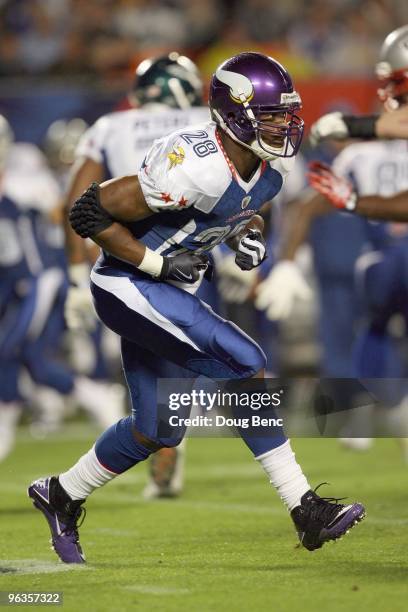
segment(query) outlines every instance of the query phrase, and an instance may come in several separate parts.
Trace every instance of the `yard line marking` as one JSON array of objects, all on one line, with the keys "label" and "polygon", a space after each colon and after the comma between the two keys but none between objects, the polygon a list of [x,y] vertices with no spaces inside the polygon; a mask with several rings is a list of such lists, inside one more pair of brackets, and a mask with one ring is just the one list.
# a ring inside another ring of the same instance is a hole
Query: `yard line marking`
[{"label": "yard line marking", "polygon": [[178,507],[194,508],[206,510],[218,510],[228,512],[247,512],[253,514],[278,514],[282,515],[287,513],[284,508],[278,508],[271,506],[260,507],[255,505],[235,503],[209,502],[194,500],[184,500],[180,499],[174,500],[145,500],[142,498],[137,498],[134,494],[118,493],[113,497],[109,497],[109,502],[117,503],[121,503],[125,501],[135,502],[135,507],[140,505],[155,504],[163,508],[168,505],[173,505],[175,510]]},{"label": "yard line marking", "polygon": [[188,594],[192,592],[190,589],[184,588],[165,587],[154,585],[149,585],[145,584],[143,585],[133,585],[124,587],[124,590],[137,592],[145,594],[158,595],[158,596],[167,595],[179,595]]},{"label": "yard line marking", "polygon": [[140,536],[141,532],[134,530],[125,530],[110,528],[94,528],[90,529],[86,529],[88,534],[97,534],[108,535],[114,537],[123,537]]},{"label": "yard line marking", "polygon": [[[266,506],[258,506],[249,504],[217,502],[179,499],[173,500],[147,500],[137,497],[132,494],[118,493],[113,497],[109,497],[109,502],[114,502],[121,503],[125,501],[135,502],[135,506],[150,504],[154,503],[164,507],[166,503],[175,507],[195,508],[205,510],[216,510],[226,512],[242,512],[263,515],[279,515],[283,516],[287,513],[284,507]],[[382,517],[369,514],[365,518],[364,523],[380,524],[387,525],[403,525],[408,524],[408,518],[396,517]]]},{"label": "yard line marking", "polygon": [[407,525],[408,523],[408,518],[390,518],[367,515],[366,519],[365,517],[365,522],[367,522],[380,525],[390,525],[388,526],[396,525],[394,526],[403,525]]},{"label": "yard line marking", "polygon": [[28,426],[19,427],[17,431],[17,442],[31,443],[43,446],[49,444],[55,444],[56,441],[82,441],[94,438],[97,435],[99,435],[101,430],[97,426],[86,423],[81,424],[77,423],[66,423],[62,429],[51,433],[44,438],[38,439],[33,438],[31,434]]},{"label": "yard line marking", "polygon": [[0,565],[4,570],[5,568],[13,575],[20,575],[43,574],[56,573],[70,571],[83,571],[93,569],[93,568],[85,565],[65,564],[58,562],[40,561],[33,559],[0,559]]}]

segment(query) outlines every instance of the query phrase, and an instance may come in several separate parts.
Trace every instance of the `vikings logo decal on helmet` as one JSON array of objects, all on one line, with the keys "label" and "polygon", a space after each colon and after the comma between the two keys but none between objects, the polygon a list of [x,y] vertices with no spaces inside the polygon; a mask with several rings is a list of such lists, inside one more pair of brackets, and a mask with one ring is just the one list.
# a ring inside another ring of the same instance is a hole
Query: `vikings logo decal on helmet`
[{"label": "vikings logo decal on helmet", "polygon": [[245,76],[231,71],[223,70],[220,66],[216,71],[215,75],[218,80],[226,84],[230,87],[230,96],[235,102],[240,103],[248,102],[253,98],[254,92],[253,86],[250,80]]},{"label": "vikings logo decal on helmet", "polygon": [[239,54],[224,62],[216,71],[211,81],[209,103],[213,119],[233,140],[250,149],[259,157],[268,161],[281,157],[291,157],[297,153],[302,139],[304,123],[302,119],[295,112],[302,107],[299,94],[294,90],[290,75],[282,65],[272,58],[256,52],[247,52]]}]

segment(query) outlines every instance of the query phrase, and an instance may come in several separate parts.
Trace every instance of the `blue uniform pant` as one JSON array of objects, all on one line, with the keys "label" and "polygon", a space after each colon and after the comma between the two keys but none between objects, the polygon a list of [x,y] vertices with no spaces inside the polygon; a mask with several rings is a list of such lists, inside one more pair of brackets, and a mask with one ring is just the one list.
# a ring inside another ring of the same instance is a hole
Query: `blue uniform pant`
[{"label": "blue uniform pant", "polygon": [[10,293],[7,305],[4,310],[0,330],[0,401],[13,401],[21,399],[18,388],[18,379],[22,367],[26,368],[35,383],[48,386],[63,394],[71,393],[74,385],[74,375],[57,356],[65,326],[63,315],[63,306],[66,294],[66,285],[58,270],[50,269],[38,277],[24,280],[26,287],[24,295],[15,291]]},{"label": "blue uniform pant", "polygon": [[388,325],[390,320],[395,314],[399,314],[404,318],[406,328],[408,323],[408,246],[406,240],[380,251],[367,254],[360,259],[357,265],[357,280],[361,299],[364,305],[365,319],[358,334],[354,349],[354,365],[357,377],[362,378],[395,379],[392,384],[379,384],[377,391],[380,400],[390,406],[399,404],[408,391],[408,387],[403,380],[406,376],[408,363],[406,355],[407,338],[394,338],[389,332]]},{"label": "blue uniform pant", "polygon": [[[107,326],[121,336],[123,365],[132,401],[132,425],[143,435],[161,445],[170,446],[178,443],[180,439],[157,439],[157,407],[156,382],[159,377],[193,378],[199,376],[226,379],[243,379],[252,377],[266,366],[266,358],[260,347],[234,324],[222,318],[196,296],[170,284],[157,281],[140,272],[131,273],[105,266],[91,273],[91,287],[98,315]],[[244,440],[255,454],[260,454],[284,442],[285,438],[275,434],[271,440],[260,438],[261,448]],[[97,455],[105,465],[111,465],[109,446],[106,438],[96,444]],[[126,469],[119,465],[114,471]]]}]

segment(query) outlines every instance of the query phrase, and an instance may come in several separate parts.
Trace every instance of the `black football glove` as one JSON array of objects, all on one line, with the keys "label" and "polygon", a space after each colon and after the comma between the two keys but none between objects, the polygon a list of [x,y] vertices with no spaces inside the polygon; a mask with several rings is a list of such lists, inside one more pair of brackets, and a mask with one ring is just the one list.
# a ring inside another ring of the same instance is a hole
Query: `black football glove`
[{"label": "black football glove", "polygon": [[248,271],[260,265],[266,257],[266,243],[260,231],[250,229],[240,240],[235,258],[236,265],[242,270]]},{"label": "black football glove", "polygon": [[195,283],[200,277],[200,271],[207,269],[209,261],[207,256],[205,254],[183,253],[172,257],[163,257],[163,265],[159,279],[163,281],[169,280],[173,280],[186,283]]}]

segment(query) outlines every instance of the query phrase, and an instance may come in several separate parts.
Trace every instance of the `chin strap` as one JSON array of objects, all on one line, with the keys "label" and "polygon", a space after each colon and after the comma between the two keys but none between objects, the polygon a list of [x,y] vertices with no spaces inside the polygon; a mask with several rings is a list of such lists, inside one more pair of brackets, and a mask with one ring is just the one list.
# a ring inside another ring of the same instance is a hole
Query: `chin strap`
[{"label": "chin strap", "polygon": [[[231,130],[218,112],[215,109],[213,112],[217,119],[221,128],[237,143],[252,151],[256,156],[265,161],[270,162],[276,160],[284,149],[284,147],[274,150],[268,150],[268,145],[262,141],[261,135],[250,144],[245,143],[238,139],[236,135]],[[253,112],[245,98],[244,94],[240,94],[240,98],[244,107],[249,120],[254,128],[255,132],[257,132],[257,121]],[[260,143],[260,140],[263,144],[263,147]],[[270,146],[269,149],[273,149]]]},{"label": "chin strap", "polygon": [[260,158],[265,161],[274,161],[278,157],[264,150],[255,140],[252,144],[248,144],[241,141],[237,137],[228,126],[219,113],[215,110],[212,111],[216,119],[216,122],[223,131],[227,133],[230,138],[242,146],[252,151],[256,155]]},{"label": "chin strap", "polygon": [[[259,157],[263,160],[266,161],[272,161],[276,160],[279,156],[279,152],[283,151],[283,147],[279,150],[278,154],[275,154],[267,152],[263,147],[259,145],[257,141],[253,141],[255,142],[251,145],[251,150]],[[264,146],[268,146],[265,143]]]}]

